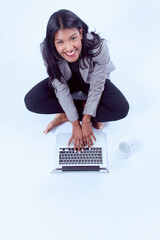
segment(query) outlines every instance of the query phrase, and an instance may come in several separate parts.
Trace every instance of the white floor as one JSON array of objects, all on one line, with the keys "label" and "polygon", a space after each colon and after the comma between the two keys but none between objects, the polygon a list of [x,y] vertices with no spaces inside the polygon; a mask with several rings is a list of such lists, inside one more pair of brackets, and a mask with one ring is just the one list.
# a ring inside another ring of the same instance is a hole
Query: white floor
[{"label": "white floor", "polygon": [[[160,43],[159,24],[159,1],[116,0],[111,2],[101,0],[97,2],[88,1],[85,8],[86,1],[81,1],[76,7],[73,0],[56,3],[52,1],[12,1],[7,0],[2,4],[1,23],[1,81],[0,105],[1,111],[0,124],[1,142],[0,161],[1,165],[0,170],[0,238],[4,240],[33,240],[37,239],[56,240],[68,239],[85,240],[120,240],[160,240],[160,175],[159,130],[160,116],[159,111],[160,101],[159,92],[160,86],[159,61]],[[56,129],[46,136],[42,132],[53,116],[51,115],[37,115],[26,110],[24,106],[23,99],[29,89],[47,76],[39,50],[39,43],[43,41],[46,26],[49,16],[56,10],[62,8],[70,9],[76,13],[94,29],[110,41],[109,45],[111,58],[117,68],[111,75],[112,82],[120,88],[130,103],[130,111],[128,117],[119,121],[104,124],[103,132],[107,133],[109,164],[110,174],[90,173],[70,173],[50,175],[54,163],[53,154],[55,143],[55,134],[61,132],[71,132],[71,124],[67,123]],[[118,151],[118,146],[123,140],[134,144],[132,154],[126,157]]]}]

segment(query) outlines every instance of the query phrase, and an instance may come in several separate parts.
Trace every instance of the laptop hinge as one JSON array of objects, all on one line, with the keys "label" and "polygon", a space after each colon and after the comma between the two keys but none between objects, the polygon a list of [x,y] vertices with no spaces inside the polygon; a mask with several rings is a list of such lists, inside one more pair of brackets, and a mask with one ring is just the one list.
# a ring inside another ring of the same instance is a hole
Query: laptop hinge
[{"label": "laptop hinge", "polygon": [[62,166],[62,171],[100,171],[100,167],[98,166]]}]

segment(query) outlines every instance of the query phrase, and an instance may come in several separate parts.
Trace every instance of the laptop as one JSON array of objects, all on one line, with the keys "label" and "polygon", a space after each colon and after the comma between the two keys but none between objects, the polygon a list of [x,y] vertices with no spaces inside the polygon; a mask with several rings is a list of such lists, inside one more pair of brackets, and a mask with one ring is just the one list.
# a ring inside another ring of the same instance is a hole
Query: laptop
[{"label": "laptop", "polygon": [[95,137],[96,137],[96,141],[93,140],[94,145],[89,149],[88,147],[84,147],[81,151],[76,150],[76,152],[75,152],[73,143],[71,143],[69,147],[68,144],[69,140],[71,137],[71,133],[61,133],[56,135],[56,147],[54,159],[55,159],[54,169],[51,173],[65,172],[82,171],[89,171],[104,172],[109,173],[109,171],[107,167],[108,165],[107,144],[106,134],[104,133],[94,133]]}]

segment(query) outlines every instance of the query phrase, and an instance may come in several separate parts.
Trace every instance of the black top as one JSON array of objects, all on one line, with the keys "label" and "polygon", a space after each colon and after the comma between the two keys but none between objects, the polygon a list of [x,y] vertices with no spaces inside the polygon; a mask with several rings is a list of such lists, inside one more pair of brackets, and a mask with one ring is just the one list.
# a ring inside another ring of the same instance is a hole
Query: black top
[{"label": "black top", "polygon": [[89,88],[89,84],[86,84],[83,79],[80,73],[79,68],[79,60],[76,60],[78,61],[72,63],[68,62],[70,68],[72,73],[72,77],[67,81],[68,86],[69,86],[71,94],[72,93],[77,91],[81,91],[84,92],[87,96],[88,94]]}]

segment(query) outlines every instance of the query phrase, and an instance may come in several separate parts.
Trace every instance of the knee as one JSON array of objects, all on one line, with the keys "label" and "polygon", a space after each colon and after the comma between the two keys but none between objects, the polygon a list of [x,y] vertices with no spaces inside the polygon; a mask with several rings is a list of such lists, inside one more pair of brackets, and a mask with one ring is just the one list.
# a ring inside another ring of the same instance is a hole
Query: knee
[{"label": "knee", "polygon": [[119,119],[125,118],[128,114],[130,106],[129,105],[128,101],[126,99],[124,102],[123,100],[123,104],[122,102],[119,107],[119,112],[118,110],[119,114]]},{"label": "knee", "polygon": [[24,98],[24,103],[26,107],[29,111],[33,111],[33,107],[32,98],[31,98],[29,93],[27,93]]}]

